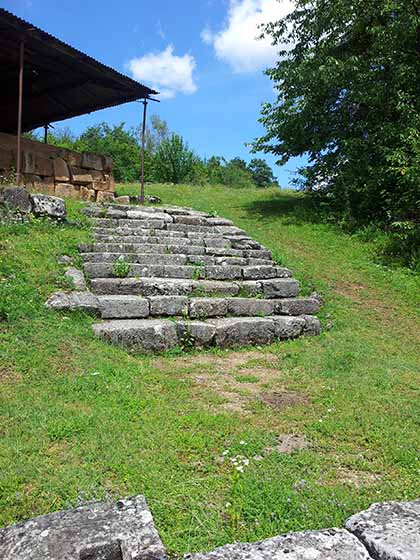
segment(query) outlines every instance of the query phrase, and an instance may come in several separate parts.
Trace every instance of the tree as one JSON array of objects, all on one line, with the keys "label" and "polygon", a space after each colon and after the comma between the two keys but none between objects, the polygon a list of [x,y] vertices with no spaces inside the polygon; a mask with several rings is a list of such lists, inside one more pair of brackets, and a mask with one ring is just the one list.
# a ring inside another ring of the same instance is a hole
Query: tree
[{"label": "tree", "polygon": [[156,179],[161,182],[172,182],[176,184],[186,180],[193,170],[197,158],[180,135],[173,134],[170,138],[163,140],[160,144],[155,155],[154,166]]},{"label": "tree", "polygon": [[272,186],[278,186],[277,180],[276,180],[270,167],[264,159],[258,158],[253,158],[250,162],[247,169],[251,172],[253,181],[257,187],[266,188]]},{"label": "tree", "polygon": [[267,25],[264,30],[279,48],[285,44],[275,67],[266,71],[278,90],[277,101],[263,105],[260,122],[266,127],[266,134],[254,142],[253,150],[275,153],[282,165],[294,156],[308,154],[309,164],[302,170],[301,185],[307,190],[317,192],[325,197],[348,223],[367,223],[373,220],[385,223],[412,215],[420,217],[420,132],[420,6],[415,0],[312,0],[297,0],[295,10],[283,20]]},{"label": "tree", "polygon": [[[106,123],[102,123],[87,128],[74,143],[74,149],[81,151],[91,151],[112,157],[113,163],[113,173],[116,181],[131,182],[138,181],[140,176],[140,171],[141,151],[135,129],[126,130],[123,122],[118,125],[111,126]],[[146,176],[151,174],[152,161],[146,151],[145,162]]]}]

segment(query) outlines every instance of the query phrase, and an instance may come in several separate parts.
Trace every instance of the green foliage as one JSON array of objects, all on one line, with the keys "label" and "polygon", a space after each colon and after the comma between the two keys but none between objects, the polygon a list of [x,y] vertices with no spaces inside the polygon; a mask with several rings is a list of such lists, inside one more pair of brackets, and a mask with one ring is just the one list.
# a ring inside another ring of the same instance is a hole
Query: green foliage
[{"label": "green foliage", "polygon": [[195,155],[180,135],[172,134],[170,138],[166,138],[160,144],[157,150],[155,157],[154,171],[156,179],[161,182],[171,182],[177,184],[186,180],[189,175],[193,173],[195,163],[197,159]]},{"label": "green foliage", "polygon": [[263,188],[267,188],[273,186],[279,186],[270,167],[264,159],[258,158],[253,158],[250,162],[247,168],[251,173],[254,184],[258,187]]},{"label": "green foliage", "polygon": [[127,260],[123,257],[119,257],[114,263],[113,265],[112,272],[114,276],[119,278],[123,278],[127,277],[130,271],[130,263],[126,261]]},{"label": "green foliage", "polygon": [[267,25],[265,31],[279,47],[285,44],[292,49],[282,52],[277,65],[266,72],[279,92],[276,102],[264,104],[260,121],[266,127],[267,133],[253,144],[254,150],[275,153],[282,165],[296,155],[307,154],[309,163],[302,169],[301,186],[322,196],[347,226],[356,227],[374,221],[390,228],[392,223],[410,221],[417,225],[420,219],[420,9],[412,0],[391,0],[384,2],[373,0],[345,0],[333,2],[298,0],[294,11],[281,21]]}]

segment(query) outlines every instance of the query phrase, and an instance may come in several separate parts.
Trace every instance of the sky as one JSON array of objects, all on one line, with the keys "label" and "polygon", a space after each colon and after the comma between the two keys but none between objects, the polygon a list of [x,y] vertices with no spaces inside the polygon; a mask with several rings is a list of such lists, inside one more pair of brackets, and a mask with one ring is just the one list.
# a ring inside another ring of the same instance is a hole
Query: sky
[{"label": "sky", "polygon": [[[274,157],[261,154],[251,155],[245,144],[265,132],[258,122],[261,102],[275,100],[273,84],[262,71],[274,63],[277,57],[276,50],[268,40],[257,40],[259,23],[277,20],[293,8],[290,0],[111,0],[74,0],[67,2],[52,0],[0,0],[0,6],[28,21],[111,67],[159,91],[161,102],[149,104],[149,114],[154,113],[166,120],[171,130],[182,135],[197,154],[203,157],[219,155],[229,159],[238,156],[248,161],[253,157],[263,157],[270,164],[282,187],[288,187],[301,160],[297,158],[282,167],[277,166]],[[68,126],[79,135],[87,126],[105,121],[111,124],[126,123],[128,127],[140,125],[143,107],[138,103],[130,103],[60,122],[57,126]]]}]

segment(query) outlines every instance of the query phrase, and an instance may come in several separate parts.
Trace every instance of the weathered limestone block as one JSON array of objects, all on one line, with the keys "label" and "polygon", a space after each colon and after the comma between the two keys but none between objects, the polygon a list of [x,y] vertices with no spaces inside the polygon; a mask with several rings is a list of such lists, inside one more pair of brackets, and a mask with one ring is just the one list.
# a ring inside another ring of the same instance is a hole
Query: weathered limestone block
[{"label": "weathered limestone block", "polygon": [[269,299],[276,298],[288,298],[297,296],[299,289],[299,283],[294,279],[284,278],[286,279],[281,278],[281,279],[262,280],[261,283],[265,297]]},{"label": "weathered limestone block", "polygon": [[103,159],[101,155],[94,153],[86,152],[82,154],[81,167],[87,169],[94,169],[99,171],[103,171]]},{"label": "weathered limestone block", "polygon": [[275,312],[279,314],[296,315],[301,315],[306,314],[310,315],[319,311],[320,306],[319,301],[314,298],[286,298],[277,300],[275,303]]},{"label": "weathered limestone block", "polygon": [[353,535],[342,529],[330,529],[321,531],[308,531],[297,533],[291,533],[254,543],[239,543],[225,546],[208,553],[188,555],[187,560],[372,560],[361,543]]},{"label": "weathered limestone block", "polygon": [[91,293],[86,291],[81,292],[81,291],[68,293],[59,291],[61,292],[56,292],[49,297],[45,304],[47,308],[55,310],[66,311],[72,311],[79,310],[94,315],[99,315],[99,303],[98,298]]},{"label": "weathered limestone block", "polygon": [[130,203],[130,197],[128,196],[118,196],[120,197],[115,197],[114,201],[116,204],[129,205]]},{"label": "weathered limestone block", "polygon": [[55,181],[59,183],[70,182],[70,172],[67,164],[65,160],[61,158],[54,158],[53,161],[53,166]]},{"label": "weathered limestone block", "polygon": [[232,298],[228,300],[228,314],[235,316],[268,316],[273,314],[274,310],[274,302],[271,300],[244,298]]},{"label": "weathered limestone block", "polygon": [[22,152],[22,172],[26,174],[26,173],[31,174],[36,174],[35,165],[35,161],[36,157],[34,152],[25,150],[23,151]]},{"label": "weathered limestone block", "polygon": [[98,191],[97,190],[97,195],[96,200],[98,203],[113,202],[114,198],[114,194],[110,192]]},{"label": "weathered limestone block", "polygon": [[176,323],[177,332],[180,344],[188,346],[190,344],[195,347],[206,347],[212,345],[216,330],[215,325],[198,321],[185,321],[181,320]]},{"label": "weathered limestone block", "polygon": [[245,279],[255,280],[259,279],[274,278],[278,276],[277,272],[276,267],[273,262],[273,265],[269,266],[250,266],[244,267],[242,272],[244,280]]},{"label": "weathered limestone block", "polygon": [[79,198],[80,191],[79,188],[69,183],[56,183],[55,188],[55,193],[57,196],[67,198],[67,197],[72,198]]},{"label": "weathered limestone block", "polygon": [[103,160],[103,170],[107,173],[109,174],[112,173],[113,166],[113,162],[111,157],[107,156],[102,156]]},{"label": "weathered limestone block", "polygon": [[104,174],[104,179],[106,188],[103,190],[106,190],[110,192],[114,192],[115,190],[115,181],[113,175],[109,174]]},{"label": "weathered limestone block", "polygon": [[93,183],[93,178],[91,174],[87,172],[87,170],[80,168],[72,166],[70,166],[71,180],[72,183],[76,184],[89,185]]},{"label": "weathered limestone block", "polygon": [[53,163],[52,159],[36,153],[35,166],[35,173],[38,175],[52,177],[54,173]]},{"label": "weathered limestone block", "polygon": [[229,347],[238,345],[257,344],[269,344],[274,340],[276,335],[274,322],[268,318],[252,317],[241,317],[239,318],[230,318],[218,319],[210,321],[216,326],[215,342],[216,346],[225,347]]},{"label": "weathered limestone block", "polygon": [[374,504],[367,510],[353,516],[346,522],[345,527],[359,538],[366,547],[373,558],[380,560],[418,560],[420,556],[420,500],[412,502],[393,502]]},{"label": "weathered limestone block", "polygon": [[23,187],[14,186],[10,186],[5,188],[3,192],[3,199],[4,203],[7,207],[11,209],[16,210],[22,213],[27,213],[31,212],[32,208],[32,204],[30,195],[27,190]]},{"label": "weathered limestone block", "polygon": [[35,193],[41,193],[53,196],[55,195],[55,185],[54,180],[52,176],[48,176],[44,177],[40,177],[33,181],[32,190]]},{"label": "weathered limestone block", "polygon": [[71,151],[69,151],[67,155],[67,161],[69,166],[77,167],[81,167],[82,159],[82,154],[77,152]]},{"label": "weathered limestone block", "polygon": [[288,339],[295,338],[301,335],[305,327],[306,323],[305,319],[301,317],[279,316],[273,316],[270,318],[274,321],[275,327],[275,332],[276,338],[283,339]]},{"label": "weathered limestone block", "polygon": [[15,164],[13,155],[13,151],[10,149],[4,148],[0,146],[0,169],[6,172],[7,173]]},{"label": "weathered limestone block", "polygon": [[89,187],[85,186],[81,186],[80,189],[80,198],[85,201],[95,201],[95,197],[96,193],[94,189],[90,189]]},{"label": "weathered limestone block", "polygon": [[103,339],[122,346],[129,349],[148,351],[163,351],[175,347],[178,343],[178,339],[175,325],[172,321],[165,319],[141,319],[137,320],[116,320],[94,325],[93,327],[95,334]]},{"label": "weathered limestone block", "polygon": [[107,319],[132,318],[145,318],[149,316],[150,307],[148,300],[137,296],[117,295],[112,295],[108,296],[98,296],[99,306],[102,318]]},{"label": "weathered limestone block", "polygon": [[214,280],[229,280],[240,279],[242,276],[242,269],[238,266],[222,265],[216,266],[205,266],[202,271],[203,273],[202,277]]},{"label": "weathered limestone block", "polygon": [[34,214],[38,216],[45,216],[57,219],[64,219],[66,216],[66,209],[65,204],[63,199],[57,197],[51,196],[44,194],[33,194],[31,196],[33,211]]},{"label": "weathered limestone block", "polygon": [[190,318],[196,318],[221,317],[226,316],[228,311],[228,303],[226,299],[214,298],[193,298],[189,300],[188,313]]},{"label": "weathered limestone block", "polygon": [[310,315],[303,315],[300,317],[304,318],[305,322],[304,331],[303,329],[303,334],[307,336],[316,336],[320,334],[321,332],[321,324],[318,318],[314,316]]},{"label": "weathered limestone block", "polygon": [[153,523],[153,518],[142,495],[114,502],[97,502],[71,510],[52,513],[0,530],[0,560],[164,560],[166,557],[163,545]]},{"label": "weathered limestone block", "polygon": [[184,296],[178,296],[175,295],[171,296],[153,296],[149,298],[150,306],[150,314],[153,316],[173,316],[182,315],[187,311],[188,298]]},{"label": "weathered limestone block", "polygon": [[66,270],[65,275],[72,283],[76,290],[84,291],[88,290],[87,289],[86,281],[83,272],[78,269],[74,267],[71,267]]},{"label": "weathered limestone block", "polygon": [[[168,222],[169,223],[173,221],[173,218],[168,214],[164,212],[149,212],[141,210],[127,210],[127,219],[136,220],[151,220],[151,213],[154,220],[160,220],[164,222]],[[140,221],[138,225],[141,225]],[[135,226],[135,221],[134,224]]]}]

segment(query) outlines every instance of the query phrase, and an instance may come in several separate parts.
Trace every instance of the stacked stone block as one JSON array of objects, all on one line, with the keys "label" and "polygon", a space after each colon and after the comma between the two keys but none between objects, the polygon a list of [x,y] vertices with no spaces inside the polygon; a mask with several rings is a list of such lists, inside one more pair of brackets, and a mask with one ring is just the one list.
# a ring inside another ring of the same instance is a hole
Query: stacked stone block
[{"label": "stacked stone block", "polygon": [[[111,158],[92,153],[81,153],[22,138],[22,184],[30,191],[60,197],[70,197],[87,201],[110,202],[114,199],[115,184],[112,173],[112,162]],[[16,136],[0,133],[0,175],[7,178],[16,169]]]}]

